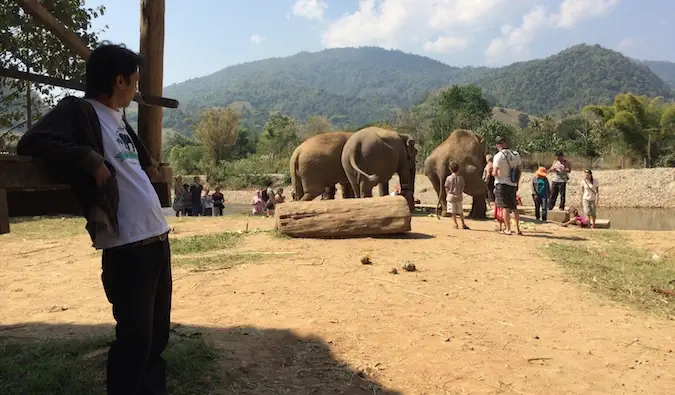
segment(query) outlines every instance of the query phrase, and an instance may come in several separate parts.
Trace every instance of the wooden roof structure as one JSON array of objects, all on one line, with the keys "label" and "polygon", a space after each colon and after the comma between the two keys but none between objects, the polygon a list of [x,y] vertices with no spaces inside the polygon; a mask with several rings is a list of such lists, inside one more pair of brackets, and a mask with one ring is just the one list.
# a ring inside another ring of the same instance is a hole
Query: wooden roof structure
[{"label": "wooden roof structure", "polygon": [[[69,188],[47,164],[35,159],[13,155],[0,155],[0,234],[9,232],[9,217],[17,216],[77,213],[80,208],[73,204],[74,198]],[[140,69],[139,90],[134,99],[138,104],[138,135],[156,160],[161,162],[162,131],[162,108],[177,108],[179,103],[175,100],[162,97],[163,77],[165,0],[139,0],[141,9],[140,28],[140,54],[145,59]],[[14,1],[39,24],[49,30],[69,49],[77,56],[88,60],[91,50],[80,37],[61,23],[37,0],[7,0]],[[81,81],[67,80],[0,67],[0,77],[13,78],[75,90],[84,91],[84,85]],[[162,162],[152,181],[163,207],[170,207],[170,189],[172,174],[171,169]]]}]

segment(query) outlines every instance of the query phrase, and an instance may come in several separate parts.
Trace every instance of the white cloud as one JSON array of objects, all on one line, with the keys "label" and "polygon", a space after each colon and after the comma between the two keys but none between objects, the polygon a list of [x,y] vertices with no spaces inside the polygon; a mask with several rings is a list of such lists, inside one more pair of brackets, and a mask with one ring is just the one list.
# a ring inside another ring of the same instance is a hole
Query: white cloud
[{"label": "white cloud", "polygon": [[255,34],[250,37],[250,41],[255,44],[260,44],[265,39],[264,37],[260,35]]},{"label": "white cloud", "polygon": [[502,26],[501,30],[502,36],[492,40],[488,46],[485,52],[486,57],[491,61],[501,58],[508,54],[512,59],[519,60],[523,59],[528,56],[527,47],[535,38],[535,33],[549,22],[551,18],[547,15],[545,7],[539,6],[535,6],[532,10],[523,16],[521,26],[515,27],[508,25]]},{"label": "white cloud", "polygon": [[[392,48],[400,48],[414,45],[429,47],[437,42],[432,37],[454,37],[471,35],[477,26],[489,23],[492,16],[499,16],[500,7],[507,4],[507,0],[360,0],[358,9],[330,23],[321,36],[324,47],[338,47],[368,45],[377,45]],[[459,48],[458,44],[454,43],[455,49]]]},{"label": "white cloud", "polygon": [[559,7],[559,11],[555,16],[558,27],[573,27],[579,22],[601,16],[607,13],[618,4],[619,0],[564,0]]},{"label": "white cloud", "polygon": [[457,52],[465,49],[468,45],[468,40],[463,38],[448,36],[443,36],[438,38],[434,41],[426,41],[423,46],[425,50],[430,52],[447,53]]},{"label": "white cloud", "polygon": [[484,52],[489,64],[494,64],[505,59],[512,60],[524,60],[529,57],[528,46],[537,36],[540,31],[549,28],[571,28],[580,22],[604,15],[617,5],[619,0],[564,0],[560,5],[556,13],[548,13],[545,7],[538,5],[533,8],[523,16],[521,25],[517,28],[506,24],[502,27],[500,36],[492,40]]},{"label": "white cloud", "polygon": [[292,11],[293,15],[304,18],[312,20],[319,20],[323,19],[323,15],[325,10],[327,6],[324,0],[296,0]]},{"label": "white cloud", "polygon": [[637,39],[633,38],[626,38],[622,40],[616,45],[616,49],[621,52],[625,52],[629,51],[633,49],[637,46],[639,45],[639,41]]}]

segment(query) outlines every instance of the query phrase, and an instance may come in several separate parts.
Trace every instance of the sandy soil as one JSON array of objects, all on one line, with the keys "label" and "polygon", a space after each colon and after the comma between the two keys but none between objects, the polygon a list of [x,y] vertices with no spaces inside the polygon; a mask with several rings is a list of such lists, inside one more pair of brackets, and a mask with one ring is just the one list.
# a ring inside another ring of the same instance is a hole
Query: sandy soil
[{"label": "sandy soil", "polygon": [[[498,235],[489,222],[468,222],[472,231],[455,231],[448,220],[417,216],[413,221],[413,235],[397,239],[319,240],[287,240],[264,232],[248,236],[233,251],[267,252],[265,260],[236,266],[232,269],[198,272],[175,266],[173,322],[214,328],[248,326],[264,329],[258,337],[268,336],[266,328],[287,328],[299,334],[318,336],[330,346],[333,357],[366,372],[388,389],[406,394],[671,394],[675,376],[675,323],[612,303],[570,280],[536,247],[551,241],[573,242],[589,233],[545,225],[528,230],[525,237]],[[77,237],[26,239],[18,233],[0,236],[0,321],[3,325],[36,322],[55,324],[111,324],[111,311],[100,284],[100,258],[82,231]],[[226,229],[271,228],[271,219],[226,217],[171,220],[177,237]],[[249,373],[268,378],[295,361],[292,354],[281,360],[270,356],[276,349],[263,351],[267,357],[246,364]],[[671,250],[675,233],[660,233],[659,251]],[[411,273],[399,269],[403,261],[413,262],[420,271]],[[231,353],[244,354],[243,343],[227,343]],[[358,260],[368,253],[375,264],[363,266]],[[633,232],[635,241],[650,239],[647,233]],[[32,329],[25,327],[2,332],[18,335]],[[508,247],[510,253],[491,257],[490,252]],[[224,365],[225,372],[245,367]],[[396,266],[400,274],[387,273]],[[366,392],[344,391],[349,394]]]},{"label": "sandy soil", "polygon": [[[599,180],[601,198],[600,206],[609,207],[675,208],[675,168],[657,168],[653,169],[607,170],[594,170],[594,176]],[[423,204],[436,204],[437,198],[434,189],[426,176],[420,174],[416,177],[415,198],[421,200]],[[572,173],[572,177],[568,186],[567,201],[575,205],[580,205],[580,183],[582,179],[583,173],[577,171]],[[245,191],[224,191],[227,203],[249,204],[253,193],[253,189]],[[530,181],[534,174],[530,173],[524,173],[520,184],[519,193],[523,199],[524,205],[532,205]],[[390,182],[390,187],[399,182],[396,174]],[[290,196],[291,186],[284,186],[286,195]],[[374,195],[379,195],[378,189],[374,188]],[[466,200],[470,202],[471,197],[466,196]]]}]

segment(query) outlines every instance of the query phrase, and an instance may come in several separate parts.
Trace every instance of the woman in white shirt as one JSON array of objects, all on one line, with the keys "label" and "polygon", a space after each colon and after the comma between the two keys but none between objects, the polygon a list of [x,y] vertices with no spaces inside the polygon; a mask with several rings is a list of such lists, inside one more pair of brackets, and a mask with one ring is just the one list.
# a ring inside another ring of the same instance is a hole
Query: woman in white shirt
[{"label": "woman in white shirt", "polygon": [[591,228],[595,228],[596,226],[597,207],[599,199],[599,187],[598,180],[594,178],[590,169],[585,169],[585,178],[581,182],[582,207],[585,215],[591,224]]}]

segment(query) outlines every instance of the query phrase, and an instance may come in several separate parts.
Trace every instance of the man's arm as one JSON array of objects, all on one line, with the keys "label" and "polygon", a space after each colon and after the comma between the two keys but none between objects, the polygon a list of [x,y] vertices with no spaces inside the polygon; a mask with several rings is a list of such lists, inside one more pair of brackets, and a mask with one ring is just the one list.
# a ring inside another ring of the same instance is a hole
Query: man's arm
[{"label": "man's arm", "polygon": [[501,176],[500,175],[499,167],[500,165],[499,160],[500,162],[500,153],[499,153],[495,155],[493,159],[492,172],[492,176],[497,177]]},{"label": "man's arm", "polygon": [[17,145],[17,151],[19,155],[31,156],[62,165],[79,168],[96,177],[98,173],[105,172],[109,174],[108,170],[104,165],[104,158],[94,150],[81,128],[87,127],[87,122],[82,119],[82,114],[75,101],[67,99],[61,101],[22,136]]}]

